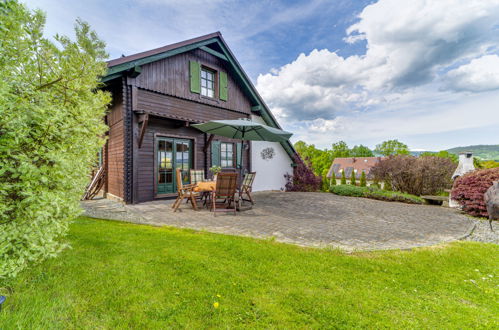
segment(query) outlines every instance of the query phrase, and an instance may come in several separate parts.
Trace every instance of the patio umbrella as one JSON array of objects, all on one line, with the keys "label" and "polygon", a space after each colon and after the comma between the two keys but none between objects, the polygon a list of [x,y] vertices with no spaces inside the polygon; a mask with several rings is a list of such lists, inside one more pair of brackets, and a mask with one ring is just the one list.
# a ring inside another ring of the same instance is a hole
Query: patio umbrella
[{"label": "patio umbrella", "polygon": [[235,139],[258,141],[281,142],[287,141],[292,135],[292,133],[265,125],[261,124],[245,119],[240,119],[236,120],[215,120],[200,124],[194,124],[192,126],[206,133],[222,136]]}]

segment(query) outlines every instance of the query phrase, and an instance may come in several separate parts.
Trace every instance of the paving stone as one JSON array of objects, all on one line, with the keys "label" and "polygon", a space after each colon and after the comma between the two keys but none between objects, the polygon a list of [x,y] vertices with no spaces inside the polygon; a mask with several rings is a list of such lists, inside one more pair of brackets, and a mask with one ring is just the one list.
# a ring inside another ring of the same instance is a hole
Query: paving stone
[{"label": "paving stone", "polygon": [[195,229],[218,233],[265,238],[273,237],[278,241],[305,246],[341,248],[348,251],[359,250],[404,249],[421,246],[426,246],[461,239],[472,231],[474,224],[471,219],[455,210],[438,206],[408,204],[334,195],[329,193],[269,192],[254,193],[255,205],[251,210],[240,212],[235,216],[230,213],[215,216],[205,208],[195,212],[189,204],[182,203],[180,212],[173,213],[171,207],[173,200],[161,200],[133,205],[126,205],[113,201],[103,199],[82,202],[86,215],[99,218],[105,218],[137,223]]}]

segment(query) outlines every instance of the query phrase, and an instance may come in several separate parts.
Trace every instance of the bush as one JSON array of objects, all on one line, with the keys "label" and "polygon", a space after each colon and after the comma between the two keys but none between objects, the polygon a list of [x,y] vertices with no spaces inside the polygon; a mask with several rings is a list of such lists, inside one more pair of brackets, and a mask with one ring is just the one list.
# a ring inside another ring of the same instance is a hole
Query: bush
[{"label": "bush", "polygon": [[381,161],[372,168],[371,172],[375,179],[380,181],[389,182],[392,190],[405,192],[415,195],[433,195],[443,190],[450,188],[452,184],[451,177],[457,165],[449,158],[436,157],[428,156],[424,157],[402,156],[393,156]]},{"label": "bush", "polygon": [[413,204],[423,204],[424,200],[418,196],[400,192],[388,191],[381,190],[375,189],[371,189],[366,193],[365,197],[373,199],[381,200],[386,201],[392,201],[408,203]]},{"label": "bush", "polygon": [[417,196],[400,192],[396,192],[386,191],[370,187],[360,187],[349,185],[338,185],[336,186],[331,186],[329,191],[332,193],[343,196],[362,197],[386,201],[392,201],[408,203],[413,204],[423,204],[424,200]]},{"label": "bush", "polygon": [[303,191],[308,192],[319,191],[321,187],[321,177],[315,175],[312,171],[299,156],[295,156],[294,161],[296,165],[293,172],[293,176],[287,173],[284,176],[287,182],[285,186],[286,191]]},{"label": "bush", "polygon": [[355,186],[356,184],[356,175],[355,171],[352,171],[350,179],[350,184]]},{"label": "bush", "polygon": [[493,182],[499,180],[499,168],[493,168],[491,169],[485,169],[472,172],[456,179],[451,192],[451,197],[459,203],[462,207],[463,211],[473,216],[488,217],[486,206],[484,200],[484,193],[492,186]]},{"label": "bush", "polygon": [[363,170],[360,178],[360,184],[358,184],[362,187],[366,187],[367,184],[366,179],[366,175],[364,171]]},{"label": "bush", "polygon": [[345,173],[346,172],[342,171],[341,180],[342,181],[340,181],[342,185],[345,185],[346,183],[346,178]]},{"label": "bush", "polygon": [[332,173],[331,185],[337,185],[337,182],[336,177],[334,171]]},{"label": "bush", "polygon": [[361,197],[365,197],[365,193],[367,192],[368,188],[363,187],[359,187],[351,185],[337,185],[335,186],[331,186],[330,188],[330,192],[331,192],[338,195],[344,196]]},{"label": "bush", "polygon": [[99,90],[100,82],[99,77],[107,73],[104,45],[86,23],[77,20],[75,42],[64,36],[55,36],[56,43],[43,37],[44,15],[38,11],[33,13],[16,1],[0,1],[0,99],[0,278],[13,277],[30,264],[55,256],[66,246],[60,239],[66,234],[69,221],[81,213],[79,201],[89,180],[90,169],[95,163],[99,149],[104,143],[105,124],[103,119],[110,96]]}]

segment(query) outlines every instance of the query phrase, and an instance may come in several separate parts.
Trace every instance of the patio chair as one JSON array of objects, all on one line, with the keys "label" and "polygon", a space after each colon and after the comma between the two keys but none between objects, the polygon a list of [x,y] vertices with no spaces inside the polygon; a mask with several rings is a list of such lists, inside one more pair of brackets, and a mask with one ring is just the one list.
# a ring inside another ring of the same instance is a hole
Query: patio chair
[{"label": "patio chair", "polygon": [[204,176],[204,171],[202,170],[190,169],[190,183],[193,184],[197,184],[198,182],[202,182],[206,181],[205,177]]},{"label": "patio chair", "polygon": [[[202,170],[190,169],[190,183],[194,185],[196,185],[200,182],[205,182],[206,180],[204,174],[204,170]],[[204,198],[206,201],[207,195],[205,192],[201,192],[196,198],[202,203]]]},{"label": "patio chair", "polygon": [[[252,186],[256,175],[256,172],[250,172],[245,174],[243,181],[240,188],[238,192],[239,194],[239,201],[247,201],[251,202],[252,205],[254,205],[254,201],[251,194],[252,190]],[[244,199],[244,195],[246,195],[248,199]]]},{"label": "patio chair", "polygon": [[[217,175],[216,189],[211,193],[212,209],[215,217],[217,212],[234,212],[234,216],[236,213],[236,208],[235,197],[237,188],[238,174],[236,173],[228,173],[222,172]],[[224,200],[221,202],[217,202],[217,200]]]},{"label": "patio chair", "polygon": [[197,210],[196,198],[199,196],[199,193],[193,191],[193,188],[197,185],[191,184],[184,185],[182,179],[182,173],[180,169],[177,169],[176,172],[177,190],[178,196],[173,205],[172,206],[174,213],[177,210],[181,203],[185,199],[191,202],[193,209]]}]

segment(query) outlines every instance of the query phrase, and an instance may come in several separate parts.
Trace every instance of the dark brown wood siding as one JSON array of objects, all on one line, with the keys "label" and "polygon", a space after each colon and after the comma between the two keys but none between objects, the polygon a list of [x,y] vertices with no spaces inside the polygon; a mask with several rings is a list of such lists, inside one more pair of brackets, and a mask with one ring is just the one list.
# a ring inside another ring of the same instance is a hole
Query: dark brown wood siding
[{"label": "dark brown wood siding", "polygon": [[107,121],[109,128],[109,132],[107,146],[107,191],[113,195],[118,197],[123,198],[124,186],[124,136],[123,113],[123,101],[121,84],[118,86],[114,86],[110,89],[113,99],[107,117]]},{"label": "dark brown wood siding", "polygon": [[202,122],[211,120],[230,119],[235,119],[248,117],[248,114],[240,112],[232,111],[195,102],[149,91],[138,89],[137,94],[136,110],[154,113],[160,116],[166,116],[178,119],[195,122]]},{"label": "dark brown wood siding", "polygon": [[[249,114],[251,111],[251,105],[250,101],[243,92],[239,85],[235,82],[229,71],[227,62],[200,49],[191,51],[151,63],[147,64],[142,67],[142,73],[135,80],[135,86],[142,88],[193,101],[226,109],[235,110]],[[203,65],[207,66],[217,71],[223,71],[228,73],[228,100],[226,101],[204,97],[199,94],[190,92],[189,75],[189,61],[198,61]]]}]

